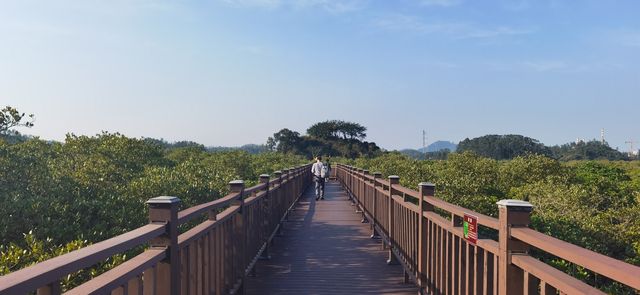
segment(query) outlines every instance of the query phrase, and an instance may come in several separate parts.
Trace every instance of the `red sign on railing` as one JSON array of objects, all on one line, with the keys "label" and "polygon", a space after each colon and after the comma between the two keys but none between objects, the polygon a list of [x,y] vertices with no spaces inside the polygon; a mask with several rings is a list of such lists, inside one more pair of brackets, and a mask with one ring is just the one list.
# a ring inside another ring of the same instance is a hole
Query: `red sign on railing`
[{"label": "red sign on railing", "polygon": [[465,213],[463,219],[463,234],[465,239],[470,243],[475,245],[477,242],[478,236],[477,229],[478,231],[477,222],[477,217],[469,214]]}]

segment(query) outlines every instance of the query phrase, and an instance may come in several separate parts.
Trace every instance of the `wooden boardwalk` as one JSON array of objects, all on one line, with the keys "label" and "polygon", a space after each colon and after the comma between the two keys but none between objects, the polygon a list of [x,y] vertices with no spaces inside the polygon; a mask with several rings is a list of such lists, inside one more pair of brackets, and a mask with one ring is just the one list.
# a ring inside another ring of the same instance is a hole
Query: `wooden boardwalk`
[{"label": "wooden boardwalk", "polygon": [[309,188],[291,213],[289,220],[284,227],[283,236],[275,238],[270,260],[259,261],[256,267],[256,276],[247,278],[245,294],[416,294],[418,289],[412,284],[404,283],[403,269],[398,265],[390,266],[386,264],[387,252],[381,249],[381,242],[370,238],[371,231],[369,224],[361,224],[361,214],[355,213],[355,209],[348,200],[347,195],[338,182],[327,182],[325,200],[315,201],[313,187]]}]

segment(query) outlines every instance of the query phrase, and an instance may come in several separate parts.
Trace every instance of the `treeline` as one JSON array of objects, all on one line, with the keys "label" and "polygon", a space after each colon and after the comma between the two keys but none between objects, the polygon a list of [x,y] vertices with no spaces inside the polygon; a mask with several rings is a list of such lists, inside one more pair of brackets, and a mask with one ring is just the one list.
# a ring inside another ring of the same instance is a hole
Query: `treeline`
[{"label": "treeline", "polygon": [[[498,217],[496,202],[501,199],[517,199],[529,201],[534,205],[531,226],[537,230],[560,239],[635,265],[640,265],[640,161],[576,161],[564,163],[550,157],[532,154],[517,156],[510,161],[496,160],[467,151],[460,153],[451,153],[447,161],[415,160],[399,153],[389,153],[373,159],[359,158],[348,163],[352,165],[387,175],[400,175],[401,185],[416,189],[418,182],[429,181],[436,184],[436,197],[490,216]],[[541,255],[541,259],[611,294],[635,294],[633,290],[560,259]]]},{"label": "treeline", "polygon": [[271,150],[277,151],[283,153],[300,155],[309,158],[311,158],[319,155],[337,157],[342,157],[352,159],[360,157],[373,157],[381,154],[381,150],[375,143],[363,141],[366,137],[366,127],[356,123],[335,120],[331,120],[317,123],[308,128],[304,136],[297,132],[286,128],[276,132],[273,136],[268,138],[266,146]]},{"label": "treeline", "polygon": [[196,142],[190,141],[179,141],[171,143],[163,139],[145,138],[144,137],[144,141],[158,145],[167,150],[177,149],[182,148],[192,148],[210,152],[217,152],[240,151],[244,151],[251,154],[257,154],[271,151],[266,145],[248,144],[243,145],[238,147],[226,147],[222,146],[208,147],[202,144]]},{"label": "treeline", "polygon": [[538,140],[520,135],[487,135],[476,138],[470,139],[465,139],[459,143],[457,152],[470,151],[482,156],[498,160],[512,159],[521,156],[532,154],[542,155],[563,161],[582,160],[633,160],[627,154],[618,151],[612,148],[605,142],[595,141],[596,140],[586,142],[582,141],[575,143],[570,143],[558,146],[548,147],[538,141]]},{"label": "treeline", "polygon": [[[181,207],[185,208],[215,199],[226,194],[228,181],[244,178],[249,186],[255,184],[262,173],[271,174],[275,171],[309,162],[302,157],[271,152],[258,154],[251,154],[241,151],[208,152],[199,145],[189,144],[169,147],[152,140],[131,138],[115,133],[103,133],[94,137],[68,135],[64,142],[48,142],[37,139],[29,139],[14,143],[9,143],[0,137],[0,227],[0,275],[129,231],[147,223],[146,201],[150,198],[163,195],[177,196],[182,200]],[[82,280],[94,276],[125,260],[126,253],[114,257],[102,264],[75,275],[63,279],[64,288],[75,285]]]}]

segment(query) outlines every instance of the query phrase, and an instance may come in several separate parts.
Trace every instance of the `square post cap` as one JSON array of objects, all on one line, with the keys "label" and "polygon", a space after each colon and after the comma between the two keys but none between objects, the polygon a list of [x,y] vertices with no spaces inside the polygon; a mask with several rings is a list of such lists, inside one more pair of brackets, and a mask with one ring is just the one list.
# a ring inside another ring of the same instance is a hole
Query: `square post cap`
[{"label": "square post cap", "polygon": [[234,180],[229,182],[229,186],[231,191],[233,192],[237,192],[241,191],[244,187],[244,181],[242,180]]},{"label": "square post cap", "polygon": [[380,172],[374,172],[373,174],[375,178],[380,178],[382,177],[382,173]]},{"label": "square post cap", "polygon": [[279,170],[277,171],[275,171],[274,174],[277,175],[281,175],[283,172]]},{"label": "square post cap", "polygon": [[434,184],[430,182],[422,182],[417,185],[420,187],[435,187],[435,184]]},{"label": "square post cap", "polygon": [[173,204],[181,202],[182,201],[178,198],[173,196],[160,196],[158,197],[152,198],[147,201],[146,204],[154,205],[157,204]]},{"label": "square post cap", "polygon": [[399,180],[400,178],[400,177],[396,175],[392,175],[387,178],[391,179],[395,179]]},{"label": "square post cap", "polygon": [[258,177],[263,178],[270,178],[270,175],[268,174],[262,174]]},{"label": "square post cap", "polygon": [[369,170],[363,170],[363,171],[365,175],[369,175]]},{"label": "square post cap", "polygon": [[504,199],[499,201],[495,204],[497,204],[499,208],[506,208],[510,210],[511,211],[520,211],[531,212],[533,208],[533,205],[526,201],[519,200],[513,199]]}]

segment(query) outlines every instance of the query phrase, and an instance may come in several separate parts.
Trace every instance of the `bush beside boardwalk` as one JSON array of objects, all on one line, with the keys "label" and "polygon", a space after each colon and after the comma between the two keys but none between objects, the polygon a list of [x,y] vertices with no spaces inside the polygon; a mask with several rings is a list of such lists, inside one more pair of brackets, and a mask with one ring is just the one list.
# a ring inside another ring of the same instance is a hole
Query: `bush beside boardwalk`
[{"label": "bush beside boardwalk", "polygon": [[[167,149],[155,141],[131,138],[118,134],[105,133],[92,137],[68,135],[64,143],[48,142],[32,139],[10,144],[0,138],[0,217],[0,275],[129,231],[147,223],[146,201],[150,198],[162,195],[180,196],[184,208],[225,196],[228,182],[235,179],[244,179],[249,186],[257,183],[260,174],[267,173],[308,162],[305,158],[275,153],[265,153],[254,155],[242,151],[208,152],[203,147],[195,146]],[[70,277],[63,278],[63,288],[67,288],[76,285],[86,278],[92,277],[124,261],[127,257],[126,253],[112,258],[102,264]],[[134,251],[127,256],[133,256]]]}]

